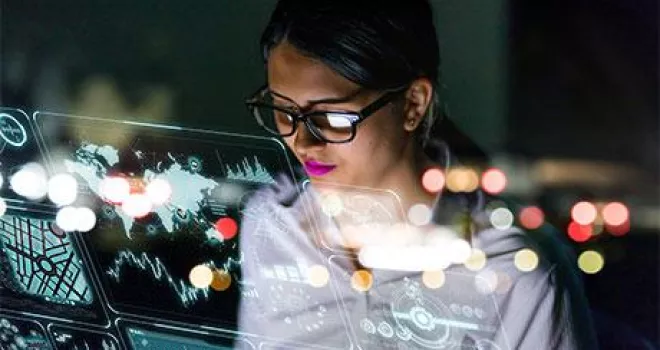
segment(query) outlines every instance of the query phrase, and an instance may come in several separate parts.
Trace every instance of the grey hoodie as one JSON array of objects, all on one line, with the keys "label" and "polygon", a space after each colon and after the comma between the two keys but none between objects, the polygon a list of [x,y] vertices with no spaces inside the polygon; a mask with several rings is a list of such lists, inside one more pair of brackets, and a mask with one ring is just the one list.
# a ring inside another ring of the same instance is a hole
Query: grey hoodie
[{"label": "grey hoodie", "polygon": [[[248,344],[261,349],[325,348],[342,349],[598,349],[587,304],[575,267],[575,260],[550,227],[528,233],[516,227],[501,230],[488,226],[487,196],[480,192],[469,194],[442,194],[433,208],[433,222],[442,227],[460,230],[455,223],[455,216],[467,213],[473,224],[473,231],[467,238],[472,247],[485,253],[486,265],[478,269],[469,269],[463,264],[453,264],[436,274],[425,274],[420,271],[398,271],[390,269],[364,269],[351,251],[339,248],[331,238],[337,229],[319,208],[318,193],[310,186],[298,186],[282,176],[276,186],[258,191],[246,205],[240,234],[240,245],[243,258],[241,287],[243,295],[239,311],[239,330]],[[536,252],[539,259],[537,268],[528,272],[520,271],[514,264],[515,254],[525,248]],[[355,270],[365,270],[372,279],[364,289],[364,283],[355,285]],[[329,272],[327,282],[310,279],[309,271]],[[427,278],[435,275],[432,284]]]}]

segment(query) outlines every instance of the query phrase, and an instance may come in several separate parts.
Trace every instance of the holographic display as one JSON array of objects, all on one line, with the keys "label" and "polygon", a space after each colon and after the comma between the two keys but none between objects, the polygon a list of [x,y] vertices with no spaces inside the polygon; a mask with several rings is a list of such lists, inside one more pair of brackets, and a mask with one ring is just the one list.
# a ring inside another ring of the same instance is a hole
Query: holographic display
[{"label": "holographic display", "polygon": [[48,217],[32,212],[10,209],[6,214],[0,217],[0,309],[38,314],[51,318],[73,320],[86,324],[104,325],[109,322],[102,302],[98,297],[89,277],[89,271],[72,233],[65,233],[53,223],[53,216]]},{"label": "holographic display", "polygon": [[0,349],[31,349],[48,350],[53,349],[42,326],[37,322],[26,319],[0,315]]},{"label": "holographic display", "polygon": [[[478,290],[479,275],[460,268],[449,268],[443,272],[443,285],[429,286],[423,282],[422,273],[406,273],[395,271],[373,269],[370,273],[373,278],[373,284],[369,287],[370,303],[367,314],[347,309],[348,319],[361,347],[366,348],[398,349],[402,348],[425,349],[472,348],[491,339],[500,326],[500,320],[496,302],[493,296]],[[352,282],[349,274],[335,274],[342,300],[349,300],[362,293],[351,286]],[[337,256],[330,259],[336,263],[350,263],[350,258]]]},{"label": "holographic display", "polygon": [[74,248],[68,235],[59,228],[51,221],[9,215],[5,215],[0,218],[0,247],[10,263],[13,277],[20,286],[20,291],[32,295],[41,297],[47,301],[74,305],[83,304],[91,304],[93,298],[87,278],[83,268],[83,263]]},{"label": "holographic display", "polygon": [[[153,320],[159,323],[193,324],[232,329],[236,327],[236,309],[240,295],[254,293],[250,286],[243,286],[240,274],[241,257],[236,238],[244,205],[250,194],[259,188],[274,183],[276,173],[284,172],[293,175],[282,144],[273,139],[187,129],[169,126],[42,113],[35,113],[34,121],[45,151],[50,173],[68,173],[75,176],[80,186],[80,195],[75,204],[89,206],[98,214],[96,225],[90,232],[79,235],[81,244],[87,252],[91,268],[111,311],[123,318],[137,318]],[[211,274],[206,285],[198,286],[192,273],[197,266],[204,266]],[[145,338],[150,344],[160,344],[158,336],[143,331],[139,342],[130,344],[142,344]]]},{"label": "holographic display", "polygon": [[75,327],[59,325],[49,325],[48,330],[53,340],[57,350],[117,350],[124,349],[120,346],[116,337],[110,333],[97,331]]},{"label": "holographic display", "polygon": [[122,335],[126,338],[126,342],[130,348],[135,350],[148,349],[158,350],[165,349],[211,350],[215,350],[232,349],[236,347],[243,349],[256,349],[250,342],[244,339],[234,339],[226,333],[224,336],[217,332],[199,331],[192,331],[177,327],[157,326],[141,323],[132,323],[120,322],[120,325],[123,330]]},{"label": "holographic display", "polygon": [[[7,206],[26,209],[33,211],[47,212],[54,207],[43,198],[33,198],[28,200],[26,197],[20,194],[21,189],[13,187],[11,182],[12,176],[18,172],[22,167],[28,164],[42,161],[42,157],[39,146],[28,117],[26,113],[17,109],[0,107],[0,197],[6,202]],[[33,182],[26,185],[33,189],[39,185]]]}]

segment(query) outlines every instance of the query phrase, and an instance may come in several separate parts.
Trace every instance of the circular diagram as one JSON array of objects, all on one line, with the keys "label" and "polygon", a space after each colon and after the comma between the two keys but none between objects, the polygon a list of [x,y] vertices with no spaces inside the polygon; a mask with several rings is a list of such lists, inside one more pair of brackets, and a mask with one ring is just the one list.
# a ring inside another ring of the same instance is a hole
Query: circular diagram
[{"label": "circular diagram", "polygon": [[303,289],[299,287],[287,288],[280,284],[270,286],[269,294],[272,302],[272,312],[283,315],[284,319],[287,324],[296,323],[299,329],[311,332],[318,330],[324,325],[327,312],[326,306],[320,305],[316,305],[309,294]]},{"label": "circular diagram", "polygon": [[0,137],[8,144],[15,147],[20,147],[24,145],[27,140],[27,133],[25,127],[13,116],[9,114],[5,113],[0,113]]},{"label": "circular diagram", "polygon": [[452,314],[449,308],[441,302],[430,297],[422,294],[419,284],[413,281],[407,281],[406,286],[398,290],[393,293],[392,312],[398,328],[397,334],[401,340],[410,340],[424,347],[434,349],[443,349],[452,344],[452,328],[446,321],[452,319]]}]

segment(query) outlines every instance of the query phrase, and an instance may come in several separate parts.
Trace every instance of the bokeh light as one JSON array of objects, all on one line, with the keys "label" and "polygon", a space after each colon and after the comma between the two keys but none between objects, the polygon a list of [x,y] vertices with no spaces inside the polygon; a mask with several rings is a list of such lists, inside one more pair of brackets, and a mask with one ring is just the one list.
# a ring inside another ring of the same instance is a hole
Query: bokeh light
[{"label": "bokeh light", "polygon": [[445,274],[443,270],[437,270],[433,271],[424,271],[422,275],[422,281],[427,288],[432,289],[437,289],[441,288],[444,284],[446,280]]},{"label": "bokeh light", "polygon": [[490,222],[492,226],[498,229],[502,230],[506,230],[512,227],[514,220],[514,216],[512,212],[507,208],[497,208],[492,211],[490,215]]},{"label": "bokeh light", "polygon": [[532,230],[537,229],[543,225],[545,218],[543,211],[539,208],[535,206],[529,206],[522,209],[519,213],[519,219],[521,226],[527,229]]},{"label": "bokeh light", "polygon": [[338,194],[334,193],[329,193],[324,195],[321,199],[321,209],[327,216],[334,217],[338,215],[343,211],[344,207],[343,202],[341,198]]},{"label": "bokeh light", "polygon": [[472,248],[469,243],[465,240],[461,239],[454,239],[449,242],[446,250],[449,258],[449,261],[455,263],[459,264],[464,263],[469,259],[472,254]]},{"label": "bokeh light", "polygon": [[52,177],[48,182],[48,190],[47,194],[49,199],[55,204],[59,206],[66,206],[72,204],[76,200],[78,192],[78,184],[76,179],[70,174],[62,173],[64,174],[58,174]]},{"label": "bokeh light", "polygon": [[172,193],[172,188],[170,184],[166,180],[157,178],[147,184],[145,192],[154,205],[162,205],[166,203],[170,200]]},{"label": "bokeh light", "polygon": [[603,256],[598,252],[591,250],[583,251],[578,258],[578,266],[584,273],[591,274],[595,274],[599,272],[603,269],[605,261]]},{"label": "bokeh light", "polygon": [[153,208],[151,200],[145,194],[141,193],[133,193],[128,196],[123,202],[121,207],[124,213],[129,216],[133,218],[141,218],[149,214]]},{"label": "bokeh light", "polygon": [[352,274],[351,281],[351,285],[353,289],[359,292],[366,292],[372,287],[373,283],[373,277],[370,272],[366,270],[361,269],[356,271]]},{"label": "bokeh light", "polygon": [[0,172],[0,189],[4,184],[4,177]]},{"label": "bokeh light", "polygon": [[97,219],[96,215],[92,209],[86,207],[77,208],[77,231],[82,232],[88,232],[92,230],[96,225]]},{"label": "bokeh light", "polygon": [[538,267],[539,262],[539,258],[536,252],[527,248],[525,248],[518,251],[514,256],[514,264],[519,271],[526,272],[530,272],[534,270]]},{"label": "bokeh light", "polygon": [[56,215],[56,225],[64,231],[69,232],[76,231],[78,228],[78,211],[76,207],[67,206],[59,209]]},{"label": "bokeh light", "polygon": [[107,177],[102,180],[99,187],[99,192],[101,196],[105,201],[116,204],[121,204],[129,198],[130,194],[130,185],[127,179],[120,177],[110,176],[112,177]]},{"label": "bokeh light", "polygon": [[233,218],[228,217],[224,217],[217,220],[215,224],[215,228],[217,232],[221,235],[224,240],[229,240],[236,236],[238,230],[238,226],[236,222]]},{"label": "bokeh light", "polygon": [[213,281],[214,275],[213,271],[210,267],[206,265],[200,264],[191,269],[189,276],[190,283],[195,287],[201,289],[209,287]]},{"label": "bokeh light", "polygon": [[423,226],[427,225],[431,221],[432,211],[428,206],[424,204],[419,203],[410,207],[408,214],[408,218],[410,222],[414,225],[419,226]]},{"label": "bokeh light", "polygon": [[10,185],[13,191],[26,198],[32,200],[42,199],[48,193],[48,181],[45,169],[39,163],[28,163],[10,177]]},{"label": "bokeh light", "polygon": [[446,185],[449,190],[453,192],[473,192],[478,188],[479,184],[479,177],[474,169],[461,167],[457,167],[449,170],[446,179]]},{"label": "bokeh light", "polygon": [[611,235],[616,236],[622,236],[626,234],[630,231],[630,221],[625,221],[622,225],[616,226],[606,225],[606,229]]},{"label": "bokeh light", "polygon": [[464,262],[466,268],[472,271],[479,271],[485,267],[487,262],[487,258],[485,253],[481,249],[473,248],[470,257]]},{"label": "bokeh light", "polygon": [[230,274],[224,270],[218,269],[213,270],[212,280],[209,286],[214,290],[220,292],[227,290],[231,285],[232,279]]},{"label": "bokeh light", "polygon": [[486,192],[492,194],[497,194],[501,193],[505,190],[507,182],[507,178],[503,171],[495,168],[491,168],[483,173],[481,180],[482,189]]},{"label": "bokeh light", "polygon": [[593,223],[596,219],[598,213],[596,208],[594,204],[586,201],[582,201],[577,203],[572,207],[571,212],[571,218],[577,223],[581,225],[589,225]]},{"label": "bokeh light", "polygon": [[590,239],[593,235],[593,231],[591,225],[581,225],[576,222],[571,222],[568,227],[567,232],[570,238],[576,242],[584,242]]},{"label": "bokeh light", "polygon": [[321,265],[314,265],[309,267],[307,271],[307,278],[310,285],[316,288],[320,288],[324,287],[328,284],[329,280],[329,271],[325,266]]},{"label": "bokeh light", "polygon": [[428,192],[433,194],[437,193],[441,191],[445,185],[445,177],[443,171],[439,168],[433,167],[428,169],[423,173],[422,178],[422,185],[424,189]]},{"label": "bokeh light", "polygon": [[610,226],[620,226],[626,223],[629,219],[629,211],[627,207],[623,203],[617,202],[611,202],[606,205],[602,210],[602,214],[604,222]]}]

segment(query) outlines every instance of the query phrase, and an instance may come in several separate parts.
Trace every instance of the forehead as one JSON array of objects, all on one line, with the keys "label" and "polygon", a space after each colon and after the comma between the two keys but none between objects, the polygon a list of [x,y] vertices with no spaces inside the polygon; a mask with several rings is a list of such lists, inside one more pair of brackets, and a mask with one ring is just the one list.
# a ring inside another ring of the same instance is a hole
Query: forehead
[{"label": "forehead", "polygon": [[267,64],[268,83],[271,90],[275,91],[292,99],[296,102],[302,104],[306,101],[323,98],[343,97],[359,89],[358,85],[345,78],[320,61],[307,56],[286,41],[272,48]]}]

